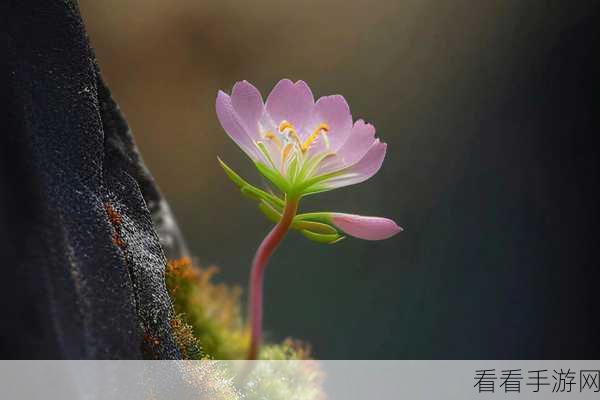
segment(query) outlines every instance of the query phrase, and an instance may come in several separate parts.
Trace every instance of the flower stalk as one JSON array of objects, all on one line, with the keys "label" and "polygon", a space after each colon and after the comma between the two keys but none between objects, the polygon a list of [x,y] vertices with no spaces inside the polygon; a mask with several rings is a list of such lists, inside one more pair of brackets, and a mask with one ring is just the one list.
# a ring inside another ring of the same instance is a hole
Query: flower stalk
[{"label": "flower stalk", "polygon": [[269,259],[289,230],[298,210],[299,198],[295,197],[287,197],[285,203],[283,213],[281,218],[260,244],[254,257],[251,269],[249,287],[249,301],[248,308],[250,320],[251,338],[249,350],[247,359],[252,360],[257,359],[261,341],[262,335],[263,286],[264,272]]}]

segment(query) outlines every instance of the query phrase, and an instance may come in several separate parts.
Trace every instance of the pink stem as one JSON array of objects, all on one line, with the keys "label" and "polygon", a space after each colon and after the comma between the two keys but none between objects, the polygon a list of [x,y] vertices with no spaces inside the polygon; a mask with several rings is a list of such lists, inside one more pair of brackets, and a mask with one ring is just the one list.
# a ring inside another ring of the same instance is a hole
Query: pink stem
[{"label": "pink stem", "polygon": [[258,248],[253,260],[250,277],[249,290],[249,310],[251,333],[251,339],[248,357],[249,361],[257,358],[261,340],[262,332],[262,315],[263,289],[262,291],[264,273],[268,260],[288,231],[290,226],[297,211],[299,200],[294,198],[291,199],[287,198],[281,220],[279,221],[264,239]]}]

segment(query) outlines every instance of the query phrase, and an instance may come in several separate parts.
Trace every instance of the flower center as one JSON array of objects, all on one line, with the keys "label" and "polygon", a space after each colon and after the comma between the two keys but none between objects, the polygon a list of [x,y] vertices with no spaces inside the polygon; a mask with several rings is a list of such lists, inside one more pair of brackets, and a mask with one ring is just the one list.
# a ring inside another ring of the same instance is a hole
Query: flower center
[{"label": "flower center", "polygon": [[[321,136],[325,142],[327,148],[329,148],[329,141],[326,134],[329,132],[329,126],[325,123],[320,123],[308,137],[302,142],[293,124],[285,120],[284,120],[279,124],[278,131],[287,139],[286,144],[295,144],[300,149],[302,153],[305,153],[316,140]],[[281,142],[279,139],[274,133],[269,131],[265,133],[265,137],[274,141],[280,148]]]},{"label": "flower center", "polygon": [[262,135],[267,141],[272,143],[280,151],[280,163],[279,168],[283,174],[287,168],[295,157],[299,166],[304,164],[307,152],[316,141],[320,138],[324,141],[326,150],[330,147],[328,136],[329,128],[328,124],[324,123],[320,123],[304,141],[302,141],[294,125],[288,121],[284,120],[279,123],[276,134],[272,131],[265,131]]}]

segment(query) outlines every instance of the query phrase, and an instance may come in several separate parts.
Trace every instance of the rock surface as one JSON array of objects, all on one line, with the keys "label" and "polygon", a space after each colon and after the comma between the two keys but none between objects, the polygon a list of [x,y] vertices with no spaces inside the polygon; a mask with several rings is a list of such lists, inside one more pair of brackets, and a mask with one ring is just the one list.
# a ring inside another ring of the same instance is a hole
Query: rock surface
[{"label": "rock surface", "polygon": [[180,234],[165,202],[141,159],[128,127],[101,76],[76,4],[72,1],[9,0],[0,3],[0,106],[0,127],[0,248],[2,275],[0,282],[0,355],[4,358],[178,358],[179,354],[170,331],[172,308],[164,283],[165,253],[175,259],[186,254]]}]

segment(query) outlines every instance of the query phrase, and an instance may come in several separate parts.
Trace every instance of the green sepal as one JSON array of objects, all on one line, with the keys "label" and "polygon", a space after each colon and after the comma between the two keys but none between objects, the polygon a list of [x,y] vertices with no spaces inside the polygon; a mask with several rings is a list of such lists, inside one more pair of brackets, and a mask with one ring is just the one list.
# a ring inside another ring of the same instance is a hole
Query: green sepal
[{"label": "green sepal", "polygon": [[243,195],[254,200],[263,201],[269,204],[273,207],[280,210],[284,208],[284,201],[278,197],[272,194],[266,192],[250,184],[242,178],[236,173],[219,158],[217,159],[229,178],[233,182],[239,187]]},{"label": "green sepal", "polygon": [[275,165],[272,159],[266,146],[263,142],[257,142],[257,146],[259,149],[259,150],[268,161],[273,167]]},{"label": "green sepal", "polygon": [[271,221],[275,223],[278,223],[281,218],[281,212],[275,209],[272,205],[267,202],[263,201],[261,201],[258,206],[259,208],[267,218]]},{"label": "green sepal", "polygon": [[304,196],[312,194],[319,193],[327,191],[334,189],[326,186],[325,182],[338,176],[343,175],[343,171],[337,171],[313,177],[303,182],[303,184],[299,186],[297,190]]},{"label": "green sepal", "polygon": [[314,233],[323,234],[338,234],[338,230],[331,225],[318,222],[306,221],[296,221],[294,220],[292,224],[293,229],[310,231]]},{"label": "green sepal", "polygon": [[279,173],[263,164],[259,162],[255,162],[255,165],[259,172],[268,180],[272,183],[280,190],[285,193],[289,193],[289,187],[288,183]]},{"label": "green sepal", "polygon": [[332,225],[331,218],[332,213],[326,212],[313,212],[307,213],[299,214],[294,217],[294,222],[299,221],[308,221],[319,222],[325,224]]},{"label": "green sepal", "polygon": [[335,153],[331,152],[327,153],[313,157],[306,162],[302,168],[299,174],[299,180],[304,180],[305,177],[313,173],[317,166],[326,158],[335,155]]},{"label": "green sepal", "polygon": [[320,243],[331,244],[337,243],[345,238],[345,236],[340,234],[321,234],[317,233],[307,230],[301,230],[300,232],[309,239]]},{"label": "green sepal", "polygon": [[282,210],[284,206],[284,202],[279,198],[250,185],[249,185],[242,188],[241,189],[242,194],[251,199],[266,202],[270,204],[275,208],[279,210]]},{"label": "green sepal", "polygon": [[[295,230],[306,231],[316,234],[323,235],[339,235],[339,231],[331,225],[327,223],[318,222],[306,220],[297,220],[295,217],[290,227],[290,228]],[[281,212],[266,202],[261,202],[258,207],[270,221],[277,223],[281,218]]]},{"label": "green sepal", "polygon": [[225,162],[220,159],[220,157],[217,157],[219,163],[224,170],[227,175],[240,189],[244,187],[249,185],[249,183],[247,182],[234,172]]}]

